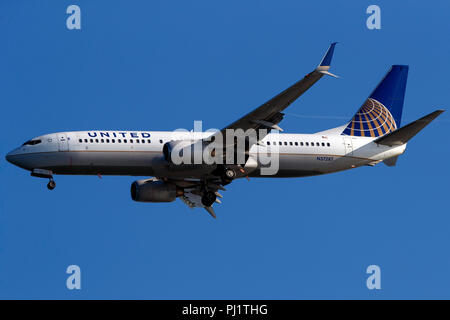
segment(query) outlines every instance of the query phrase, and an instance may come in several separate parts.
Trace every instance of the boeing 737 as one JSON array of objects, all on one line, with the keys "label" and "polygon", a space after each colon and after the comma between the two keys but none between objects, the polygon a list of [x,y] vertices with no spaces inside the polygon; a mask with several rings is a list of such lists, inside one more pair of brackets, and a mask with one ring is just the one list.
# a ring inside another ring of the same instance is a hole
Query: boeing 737
[{"label": "boeing 737", "polygon": [[[278,133],[283,130],[278,125],[284,117],[283,111],[315,83],[325,75],[334,76],[329,70],[336,43],[332,43],[317,68],[297,82],[262,105],[221,130],[212,132],[178,131],[110,131],[96,130],[52,133],[39,136],[27,141],[6,155],[7,161],[19,167],[30,171],[32,176],[49,179],[47,187],[51,190],[55,188],[54,175],[115,175],[144,176],[149,178],[131,183],[131,198],[136,201],[147,202],[170,202],[179,198],[190,207],[203,207],[215,218],[213,204],[220,203],[221,191],[235,179],[247,177],[304,177],[336,172],[368,165],[373,166],[381,162],[389,166],[394,166],[399,155],[404,153],[409,140],[445,110],[437,110],[405,126],[400,127],[408,72],[408,65],[393,65],[378,85],[348,123],[342,126],[313,134],[294,134]],[[205,152],[216,161],[207,161],[202,157],[198,160],[195,153],[198,146],[201,154],[210,146],[222,139],[223,143]],[[243,145],[236,136],[229,138],[228,132],[251,132],[255,132],[254,137],[244,134]],[[230,158],[227,150],[233,151]],[[181,162],[177,160],[187,155]],[[273,171],[263,171],[272,167]]]}]

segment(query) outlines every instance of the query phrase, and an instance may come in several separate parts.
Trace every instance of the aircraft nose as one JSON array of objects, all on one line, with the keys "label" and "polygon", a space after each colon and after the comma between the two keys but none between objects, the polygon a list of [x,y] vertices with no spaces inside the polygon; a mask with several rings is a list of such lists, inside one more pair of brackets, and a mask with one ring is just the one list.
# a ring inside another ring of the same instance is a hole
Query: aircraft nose
[{"label": "aircraft nose", "polygon": [[12,164],[21,168],[29,170],[35,166],[35,165],[29,157],[28,154],[24,154],[21,150],[21,148],[20,147],[13,150],[5,155],[5,159]]},{"label": "aircraft nose", "polygon": [[19,149],[15,149],[6,154],[5,159],[12,164],[17,165],[18,165],[19,160],[20,157],[17,151]]},{"label": "aircraft nose", "polygon": [[7,154],[6,153],[5,159],[9,162],[13,164],[14,164],[12,158],[13,158],[12,155],[12,151],[10,152]]}]

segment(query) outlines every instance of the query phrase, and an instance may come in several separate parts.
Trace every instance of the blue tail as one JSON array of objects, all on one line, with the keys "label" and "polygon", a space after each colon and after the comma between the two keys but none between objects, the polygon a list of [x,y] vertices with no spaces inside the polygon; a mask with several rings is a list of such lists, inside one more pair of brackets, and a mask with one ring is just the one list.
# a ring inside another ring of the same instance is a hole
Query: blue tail
[{"label": "blue tail", "polygon": [[342,133],[344,135],[356,136],[375,137],[382,136],[400,127],[405,93],[408,73],[408,65],[393,65],[383,79],[354,116]]}]

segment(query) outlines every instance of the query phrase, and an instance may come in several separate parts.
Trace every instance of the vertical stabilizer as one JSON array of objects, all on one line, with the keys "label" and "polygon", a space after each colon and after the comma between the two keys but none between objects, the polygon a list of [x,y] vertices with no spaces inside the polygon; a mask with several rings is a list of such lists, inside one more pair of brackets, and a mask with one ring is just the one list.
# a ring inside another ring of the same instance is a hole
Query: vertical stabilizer
[{"label": "vertical stabilizer", "polygon": [[370,137],[379,137],[395,130],[400,127],[408,73],[408,65],[393,65],[385,76],[351,120],[342,133],[344,135]]}]

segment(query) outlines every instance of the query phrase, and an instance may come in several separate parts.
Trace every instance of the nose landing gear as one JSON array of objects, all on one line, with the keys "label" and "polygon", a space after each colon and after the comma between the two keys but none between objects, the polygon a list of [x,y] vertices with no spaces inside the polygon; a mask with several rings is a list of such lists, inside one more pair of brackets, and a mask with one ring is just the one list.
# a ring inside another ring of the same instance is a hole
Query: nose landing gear
[{"label": "nose landing gear", "polygon": [[44,169],[33,169],[31,173],[31,176],[42,178],[48,178],[49,180],[47,187],[49,190],[53,190],[56,186],[56,184],[54,180],[53,181],[52,171]]},{"label": "nose landing gear", "polygon": [[54,178],[50,178],[50,181],[48,182],[47,187],[49,190],[53,190],[56,186],[56,184],[54,180],[52,179]]}]

